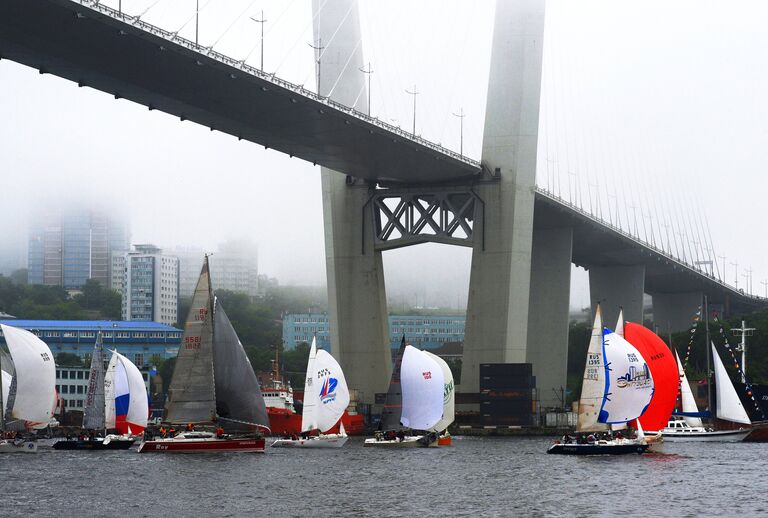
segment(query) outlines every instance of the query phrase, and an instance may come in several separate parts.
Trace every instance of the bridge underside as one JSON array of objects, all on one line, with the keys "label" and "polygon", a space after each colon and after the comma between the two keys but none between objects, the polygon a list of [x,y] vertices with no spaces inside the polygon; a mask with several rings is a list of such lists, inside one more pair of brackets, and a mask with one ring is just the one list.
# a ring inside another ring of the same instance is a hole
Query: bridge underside
[{"label": "bridge underside", "polygon": [[103,6],[97,11],[70,0],[0,0],[0,56],[34,68],[137,103],[338,171],[371,181],[423,183],[468,179],[479,172],[478,165],[420,139],[415,139],[401,130],[343,109],[331,101],[319,99],[311,92],[271,77],[243,64],[161,30],[150,33],[146,26]]}]

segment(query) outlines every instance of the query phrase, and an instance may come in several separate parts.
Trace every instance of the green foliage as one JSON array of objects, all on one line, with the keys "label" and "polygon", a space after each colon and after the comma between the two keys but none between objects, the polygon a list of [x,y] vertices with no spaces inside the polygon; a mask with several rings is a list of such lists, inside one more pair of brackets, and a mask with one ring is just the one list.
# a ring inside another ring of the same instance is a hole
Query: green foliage
[{"label": "green foliage", "polygon": [[65,320],[73,320],[93,318],[98,318],[119,320],[121,316],[121,296],[114,291],[102,288],[98,281],[88,280],[83,289],[83,293],[70,299],[66,290],[58,286],[29,285],[15,282],[13,277],[9,278],[0,275],[0,311],[13,315],[20,319]]},{"label": "green foliage", "polygon": [[454,386],[461,384],[461,378],[462,358],[444,358],[444,360],[448,365],[450,369],[454,379]]},{"label": "green foliage", "polygon": [[58,353],[55,357],[55,362],[57,366],[74,367],[82,367],[86,366],[78,355],[75,354],[62,352],[63,353]]}]

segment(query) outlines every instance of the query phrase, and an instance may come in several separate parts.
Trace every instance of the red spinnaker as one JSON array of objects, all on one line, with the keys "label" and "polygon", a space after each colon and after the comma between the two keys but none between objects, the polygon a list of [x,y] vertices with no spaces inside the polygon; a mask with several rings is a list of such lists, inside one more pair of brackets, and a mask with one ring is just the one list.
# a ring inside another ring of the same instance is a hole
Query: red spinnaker
[{"label": "red spinnaker", "polygon": [[676,361],[673,354],[663,340],[650,330],[643,326],[635,323],[627,322],[625,325],[624,336],[641,354],[646,361],[654,381],[654,394],[648,407],[639,420],[644,430],[657,431],[667,426],[668,421],[674,409],[678,393],[679,375]]}]

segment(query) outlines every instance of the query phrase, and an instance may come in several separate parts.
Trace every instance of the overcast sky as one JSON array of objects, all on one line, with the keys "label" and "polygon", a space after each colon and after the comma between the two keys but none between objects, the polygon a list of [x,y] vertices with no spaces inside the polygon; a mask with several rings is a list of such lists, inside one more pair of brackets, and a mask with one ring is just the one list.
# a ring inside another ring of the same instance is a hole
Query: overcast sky
[{"label": "overcast sky", "polygon": [[[550,0],[547,5],[544,75],[541,108],[538,183],[662,245],[689,249],[707,230],[700,216],[705,210],[720,271],[725,257],[725,278],[733,284],[737,259],[740,276],[751,265],[754,291],[764,295],[766,245],[762,228],[768,146],[768,33],[764,27],[768,4],[758,1],[684,1]],[[258,242],[260,270],[286,284],[324,284],[325,270],[319,167],[139,106],[5,60],[0,61],[0,170],[3,178],[0,228],[7,237],[2,246],[16,246],[25,233],[27,214],[54,201],[110,204],[129,214],[134,242],[213,247],[224,239],[248,237]],[[403,91],[416,85],[418,91],[417,133],[458,151],[460,122],[451,113],[465,110],[464,151],[480,159],[494,2],[463,2],[455,0],[360,0],[364,55],[373,68],[372,111],[373,116],[411,128],[411,98]],[[265,69],[298,84],[314,85],[310,0],[201,0],[200,41],[229,55],[259,66],[259,25],[248,17],[265,17]],[[424,245],[384,254],[390,300],[464,307],[466,301],[470,249]],[[193,0],[123,0],[124,10],[160,26],[194,38]],[[584,273],[574,275],[573,305],[588,303]]]}]

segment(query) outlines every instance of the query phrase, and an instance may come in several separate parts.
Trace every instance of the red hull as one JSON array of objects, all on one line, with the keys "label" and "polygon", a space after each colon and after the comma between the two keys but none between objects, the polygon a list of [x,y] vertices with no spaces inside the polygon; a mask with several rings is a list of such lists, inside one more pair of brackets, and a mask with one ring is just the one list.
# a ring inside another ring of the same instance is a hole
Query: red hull
[{"label": "red hull", "polygon": [[263,453],[265,450],[265,438],[249,439],[220,439],[208,441],[182,440],[177,440],[173,441],[169,440],[145,441],[139,446],[139,453],[190,453],[213,452],[259,452]]},{"label": "red hull", "polygon": [[[268,407],[267,409],[270,423],[270,427],[273,435],[297,435],[301,433],[301,423],[302,419],[301,414],[278,408]],[[358,414],[350,415],[346,410],[341,419],[347,434],[351,436],[362,435],[365,430],[365,426],[363,416]],[[325,432],[331,434],[338,433],[340,427],[337,425]]]}]

